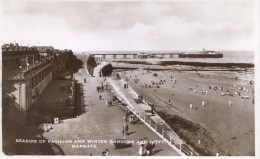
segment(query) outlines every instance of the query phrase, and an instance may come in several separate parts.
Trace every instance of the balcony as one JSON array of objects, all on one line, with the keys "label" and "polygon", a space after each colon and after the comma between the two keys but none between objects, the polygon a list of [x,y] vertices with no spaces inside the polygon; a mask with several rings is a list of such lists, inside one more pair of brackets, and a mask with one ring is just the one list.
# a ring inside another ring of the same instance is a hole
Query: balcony
[{"label": "balcony", "polygon": [[5,70],[4,66],[3,68],[3,80],[14,81],[22,80],[23,81],[26,76],[30,75],[34,72],[41,69],[42,68],[44,68],[50,65],[51,65],[52,62],[50,61],[45,61],[43,62],[36,62],[33,67],[33,65],[28,65],[28,69],[27,71],[27,66],[23,66],[22,68],[17,68],[10,70]]}]

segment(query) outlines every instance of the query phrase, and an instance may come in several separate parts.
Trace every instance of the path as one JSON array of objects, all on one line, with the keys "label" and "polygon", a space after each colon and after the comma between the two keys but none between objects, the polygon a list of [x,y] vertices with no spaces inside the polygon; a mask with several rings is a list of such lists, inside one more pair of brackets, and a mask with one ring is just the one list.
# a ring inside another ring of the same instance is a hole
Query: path
[{"label": "path", "polygon": [[[113,98],[107,90],[97,94],[96,87],[100,85],[103,80],[104,79],[97,76],[91,78],[87,73],[86,68],[84,68],[74,75],[76,79],[80,83],[84,83],[84,77],[88,80],[83,86],[85,98],[86,109],[86,113],[79,116],[79,118],[68,119],[63,121],[59,124],[53,126],[53,130],[50,131],[43,134],[45,138],[49,139],[58,140],[64,140],[68,139],[73,140],[102,140],[105,142],[110,140],[123,139],[121,130],[123,126],[124,122],[124,117],[126,113],[119,104],[115,103],[112,106],[108,107],[105,106],[105,99],[109,98],[109,99]],[[98,148],[72,148],[72,144],[66,144],[58,143],[59,147],[64,151],[65,155],[100,155],[107,147],[109,150],[109,155],[118,156],[138,156],[138,144],[133,144],[126,148],[115,149],[114,144],[106,143],[102,143],[90,144],[95,146]],[[129,124],[129,129],[130,135],[126,136],[126,140],[132,140],[136,141],[141,140],[152,140],[163,141],[144,124],[137,124],[133,125]],[[155,156],[169,156],[180,155],[165,143],[160,144],[156,144],[155,149]],[[102,100],[99,100],[99,95],[102,95]],[[95,68],[94,72],[97,72]],[[85,143],[85,145],[90,145]]]}]

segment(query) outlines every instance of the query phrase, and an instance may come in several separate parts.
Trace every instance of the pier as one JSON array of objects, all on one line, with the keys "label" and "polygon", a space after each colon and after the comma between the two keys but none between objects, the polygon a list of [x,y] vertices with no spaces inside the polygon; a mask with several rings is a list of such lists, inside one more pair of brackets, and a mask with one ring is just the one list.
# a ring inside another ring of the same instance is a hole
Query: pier
[{"label": "pier", "polygon": [[124,53],[101,53],[85,54],[88,55],[93,55],[97,61],[99,61],[109,59],[130,59],[128,58],[135,59],[152,58],[179,58],[180,52],[166,52],[158,53],[160,52],[154,53],[145,53],[145,55],[140,53],[135,53],[128,52]]}]

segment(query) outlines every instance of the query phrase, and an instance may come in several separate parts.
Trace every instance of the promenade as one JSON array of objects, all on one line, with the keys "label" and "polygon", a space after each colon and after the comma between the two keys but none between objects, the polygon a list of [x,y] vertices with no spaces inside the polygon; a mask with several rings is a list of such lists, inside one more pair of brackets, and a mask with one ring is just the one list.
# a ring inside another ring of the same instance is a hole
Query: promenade
[{"label": "promenade", "polygon": [[[59,124],[53,125],[53,129],[51,131],[43,133],[44,138],[51,140],[82,140],[93,143],[68,144],[62,143],[56,143],[65,155],[87,155],[100,156],[107,148],[109,152],[108,156],[138,156],[139,146],[136,142],[155,140],[159,142],[155,145],[155,156],[175,156],[179,154],[174,150],[157,135],[141,122],[137,124],[129,124],[129,132],[126,136],[126,141],[135,141],[135,143],[115,148],[115,144],[109,142],[123,139],[122,128],[125,122],[125,118],[126,112],[119,103],[115,102],[109,107],[106,106],[106,99],[112,99],[112,95],[109,91],[105,90],[98,93],[96,89],[104,81],[104,77],[98,77],[97,72],[101,66],[98,66],[94,71],[94,77],[89,76],[86,68],[82,68],[79,72],[75,74],[75,78],[79,83],[83,83],[85,106],[86,112],[77,118],[62,120]],[[84,78],[86,78],[87,83],[84,83]],[[101,100],[98,98],[101,94]],[[86,147],[80,146],[78,145],[85,145]]]}]

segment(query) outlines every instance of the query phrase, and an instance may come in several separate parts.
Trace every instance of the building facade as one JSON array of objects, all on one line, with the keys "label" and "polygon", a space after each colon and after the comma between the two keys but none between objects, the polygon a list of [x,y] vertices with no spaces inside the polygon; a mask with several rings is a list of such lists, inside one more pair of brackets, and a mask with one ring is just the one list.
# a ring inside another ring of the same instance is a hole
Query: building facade
[{"label": "building facade", "polygon": [[[17,107],[24,116],[30,110],[32,105],[37,99],[47,86],[51,82],[53,77],[52,64],[52,57],[53,55],[52,50],[41,49],[45,47],[34,47],[20,46],[17,44],[6,44],[2,46],[2,69],[3,103],[3,109],[10,109],[11,105]],[[8,102],[4,101],[8,99]]]}]

